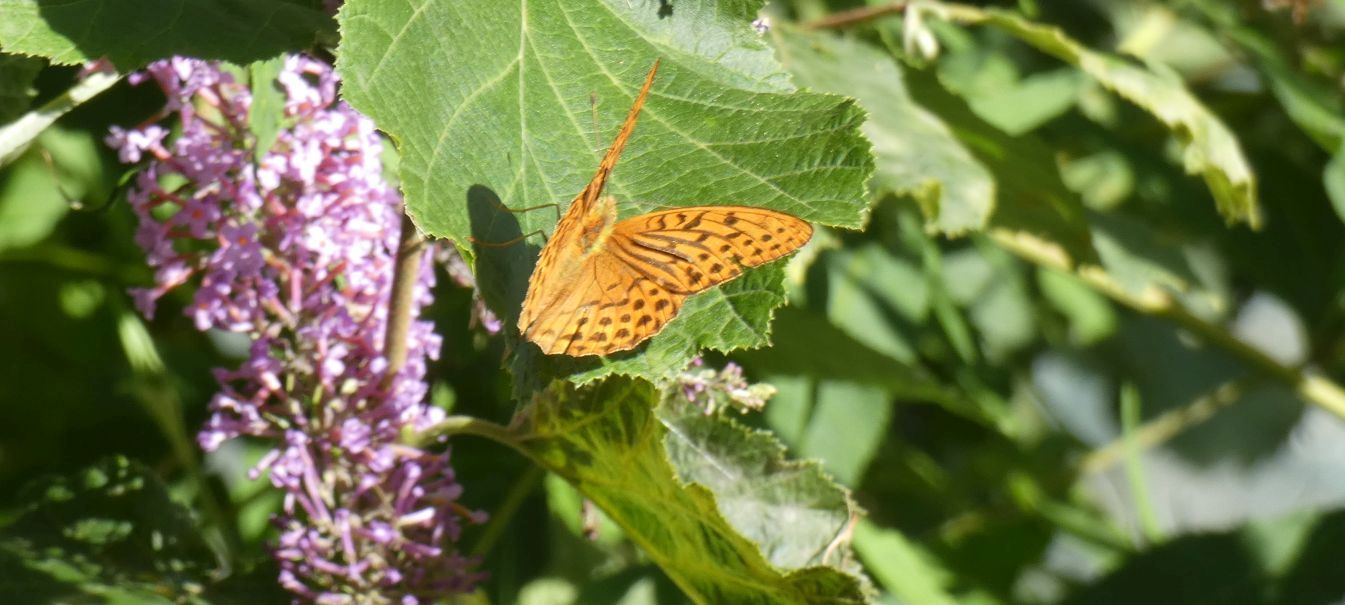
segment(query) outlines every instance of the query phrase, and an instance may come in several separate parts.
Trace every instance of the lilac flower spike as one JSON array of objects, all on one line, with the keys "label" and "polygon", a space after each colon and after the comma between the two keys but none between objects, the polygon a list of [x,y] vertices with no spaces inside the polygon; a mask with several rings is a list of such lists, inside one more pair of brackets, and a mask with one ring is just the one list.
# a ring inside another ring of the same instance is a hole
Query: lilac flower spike
[{"label": "lilac flower spike", "polygon": [[[249,358],[236,370],[215,370],[221,388],[211,403],[212,414],[197,439],[206,451],[240,435],[268,439],[276,445],[253,470],[285,493],[275,555],[281,566],[280,581],[299,601],[330,604],[438,602],[445,595],[470,591],[480,577],[473,562],[452,550],[464,522],[481,523],[484,515],[463,508],[448,454],[427,452],[401,444],[403,431],[424,429],[442,418],[442,411],[424,404],[426,363],[437,355],[441,343],[430,322],[414,321],[408,335],[408,362],[391,378],[382,350],[401,214],[401,196],[382,178],[379,139],[370,121],[336,99],[337,79],[328,64],[292,55],[277,80],[285,93],[285,128],[260,160],[256,160],[256,137],[248,130],[249,90],[216,64],[181,57],[158,62],[132,77],[132,82],[156,81],[168,99],[162,117],[175,117],[180,133],[172,141],[157,119],[133,129],[113,128],[106,140],[126,163],[147,160],[128,196],[139,222],[136,237],[155,273],[155,286],[132,292],[138,308],[148,317],[166,292],[189,282],[197,285],[186,311],[198,329],[237,332],[252,338]],[[431,301],[432,267],[427,253],[415,291],[415,312]]]}]

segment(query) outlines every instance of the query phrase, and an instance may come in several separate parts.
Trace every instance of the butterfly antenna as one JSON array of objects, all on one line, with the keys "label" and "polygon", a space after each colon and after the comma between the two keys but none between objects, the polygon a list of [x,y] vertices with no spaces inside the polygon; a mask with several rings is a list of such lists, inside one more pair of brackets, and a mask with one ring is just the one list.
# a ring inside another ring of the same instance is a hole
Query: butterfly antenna
[{"label": "butterfly antenna", "polygon": [[596,93],[590,92],[590,106],[591,112],[592,130],[591,130],[594,142],[593,149],[600,149],[599,131],[597,107],[598,99]]},{"label": "butterfly antenna", "polygon": [[608,176],[616,164],[626,143],[633,132],[639,114],[647,98],[661,61],[657,58],[649,71],[636,98],[611,146],[601,160],[597,172],[587,188],[580,194],[576,201],[583,203],[587,207],[595,203],[600,196]]}]

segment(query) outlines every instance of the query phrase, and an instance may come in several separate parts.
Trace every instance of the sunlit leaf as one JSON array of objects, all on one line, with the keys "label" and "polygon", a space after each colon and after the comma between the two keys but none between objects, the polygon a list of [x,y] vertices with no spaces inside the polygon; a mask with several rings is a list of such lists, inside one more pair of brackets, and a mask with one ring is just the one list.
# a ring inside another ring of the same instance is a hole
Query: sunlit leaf
[{"label": "sunlit leaf", "polygon": [[[867,212],[864,186],[873,167],[868,144],[859,133],[863,113],[842,97],[796,90],[751,25],[759,0],[711,4],[678,3],[663,12],[657,3],[546,0],[508,5],[482,0],[459,2],[432,0],[417,8],[379,2],[348,2],[340,13],[343,35],[339,64],[348,101],[377,121],[401,147],[401,178],[410,214],[424,231],[465,245],[469,235],[486,242],[505,242],[536,231],[551,231],[561,210],[586,185],[650,66],[661,57],[661,68],[634,135],[607,185],[623,217],[655,209],[712,204],[737,204],[773,208],[822,224],[858,228]],[[702,348],[726,350],[767,344],[769,311],[782,302],[778,268],[767,268],[690,299],[675,321],[646,345],[604,360],[542,360],[534,346],[518,342],[514,368],[521,393],[536,389],[551,376],[569,376],[580,382],[618,373],[661,379],[680,369]],[[542,238],[534,236],[510,247],[473,250],[483,294],[512,330]],[[552,204],[559,206],[512,215],[500,210]]]},{"label": "sunlit leaf", "polygon": [[855,603],[863,601],[859,580],[835,567],[848,561],[847,529],[852,515],[847,494],[820,474],[816,466],[785,461],[782,448],[766,433],[752,432],[677,402],[666,402],[656,417],[654,407],[661,396],[648,382],[615,377],[581,390],[559,381],[529,408],[523,428],[525,449],[543,466],[565,478],[616,522],[695,602],[703,603]]},{"label": "sunlit leaf", "polygon": [[878,581],[886,590],[899,597],[904,602],[938,605],[952,605],[957,602],[946,590],[945,585],[952,581],[951,572],[940,567],[924,549],[896,531],[882,529],[867,522],[861,522],[856,529],[856,549]]}]

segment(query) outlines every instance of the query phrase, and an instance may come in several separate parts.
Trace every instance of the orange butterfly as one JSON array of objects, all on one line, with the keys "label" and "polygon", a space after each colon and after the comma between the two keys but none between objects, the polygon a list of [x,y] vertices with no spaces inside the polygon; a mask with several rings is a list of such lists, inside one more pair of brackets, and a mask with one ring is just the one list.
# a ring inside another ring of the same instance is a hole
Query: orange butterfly
[{"label": "orange butterfly", "polygon": [[791,215],[767,209],[739,206],[704,206],[653,212],[618,221],[615,198],[600,194],[633,130],[660,63],[655,61],[614,142],[586,187],[574,198],[543,249],[531,277],[518,324],[520,332],[547,354],[602,355],[630,349],[659,332],[676,315],[687,297],[739,276],[745,267],[755,267],[795,251],[811,238],[811,224]]}]

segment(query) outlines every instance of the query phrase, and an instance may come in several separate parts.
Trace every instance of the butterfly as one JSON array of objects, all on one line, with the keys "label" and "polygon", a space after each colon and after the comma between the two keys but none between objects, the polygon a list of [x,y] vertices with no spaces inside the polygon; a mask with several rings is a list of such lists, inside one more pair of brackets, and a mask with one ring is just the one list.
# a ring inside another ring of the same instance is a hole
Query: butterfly
[{"label": "butterfly", "polygon": [[676,316],[687,297],[740,276],[745,268],[758,266],[793,252],[811,239],[811,224],[787,213],[746,206],[699,206],[652,212],[617,221],[616,199],[601,194],[632,132],[660,64],[655,60],[617,136],[588,184],[572,201],[542,249],[530,280],[518,323],[519,332],[546,353],[576,356],[603,355],[631,349],[658,333]]}]

